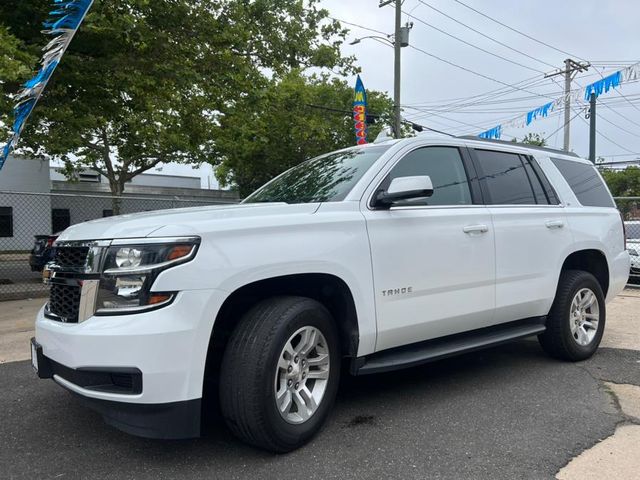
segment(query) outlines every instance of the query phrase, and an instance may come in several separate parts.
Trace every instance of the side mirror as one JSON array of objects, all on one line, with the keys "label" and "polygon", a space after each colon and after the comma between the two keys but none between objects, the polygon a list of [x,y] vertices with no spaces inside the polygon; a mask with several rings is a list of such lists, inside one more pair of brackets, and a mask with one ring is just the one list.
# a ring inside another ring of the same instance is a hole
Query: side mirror
[{"label": "side mirror", "polygon": [[432,196],[434,191],[432,182],[429,176],[408,176],[406,177],[398,177],[393,179],[386,192],[382,191],[377,194],[374,207],[388,208],[397,201],[428,197]]}]

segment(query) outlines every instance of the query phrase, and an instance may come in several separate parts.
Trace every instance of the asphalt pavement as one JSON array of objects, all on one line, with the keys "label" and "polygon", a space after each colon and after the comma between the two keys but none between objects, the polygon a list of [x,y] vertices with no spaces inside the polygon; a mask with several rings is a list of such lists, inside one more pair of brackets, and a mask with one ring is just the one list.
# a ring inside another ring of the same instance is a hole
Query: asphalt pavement
[{"label": "asphalt pavement", "polygon": [[201,439],[182,441],[153,441],[130,436],[105,425],[99,415],[82,406],[76,398],[49,380],[38,380],[27,361],[0,364],[0,477],[4,479],[40,478],[169,479],[273,479],[376,479],[383,478],[422,479],[551,479],[571,458],[613,433],[617,425],[625,420],[604,382],[640,385],[640,351],[603,348],[589,361],[574,364],[548,359],[534,340],[521,342],[404,371],[357,378],[344,376],[333,415],[320,435],[302,449],[286,455],[273,455],[247,446],[234,439],[222,425],[213,428]]}]

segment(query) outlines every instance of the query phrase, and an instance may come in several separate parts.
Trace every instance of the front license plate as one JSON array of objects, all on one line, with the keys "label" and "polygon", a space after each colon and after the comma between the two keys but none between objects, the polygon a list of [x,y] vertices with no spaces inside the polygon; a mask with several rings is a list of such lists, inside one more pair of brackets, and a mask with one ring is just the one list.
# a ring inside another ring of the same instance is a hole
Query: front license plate
[{"label": "front license plate", "polygon": [[37,350],[36,346],[34,342],[31,342],[31,362],[32,366],[36,373],[38,373],[38,359]]}]

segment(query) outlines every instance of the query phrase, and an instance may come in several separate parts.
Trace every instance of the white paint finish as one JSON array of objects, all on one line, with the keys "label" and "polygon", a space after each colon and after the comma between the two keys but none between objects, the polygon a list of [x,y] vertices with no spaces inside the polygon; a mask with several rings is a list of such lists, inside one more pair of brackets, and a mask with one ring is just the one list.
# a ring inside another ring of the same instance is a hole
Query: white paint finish
[{"label": "white paint finish", "polygon": [[[494,241],[490,214],[485,207],[451,208],[429,207],[370,211],[365,211],[371,248],[378,319],[378,339],[376,351],[493,324],[495,267]],[[488,230],[465,233],[465,227],[484,224]],[[410,288],[411,292],[395,294],[395,289]],[[393,291],[391,295],[382,292]]]},{"label": "white paint finish", "polygon": [[566,219],[564,209],[557,206],[493,206],[489,208],[492,215],[495,233],[496,263],[496,323],[508,322],[516,319],[545,315],[550,309],[556,290],[560,268],[571,250],[573,238]]},{"label": "white paint finish", "polygon": [[[107,317],[95,316],[80,324],[66,324],[46,319],[41,308],[36,321],[36,339],[43,347],[44,355],[70,368],[93,367],[137,367],[143,372],[143,393],[126,401],[133,403],[161,403],[200,398],[202,394],[204,365],[215,314],[226,297],[224,292],[208,290],[182,291],[171,305],[151,312]],[[100,398],[122,402],[122,394],[99,393]]]},{"label": "white paint finish", "polygon": [[[84,240],[143,237],[200,236],[202,241],[194,260],[161,273],[153,287],[153,291],[181,291],[173,305],[145,314],[91,318],[79,325],[65,325],[47,320],[39,313],[36,338],[44,346],[45,354],[68,366],[136,366],[144,372],[144,390],[140,398],[130,400],[142,403],[172,402],[200,397],[209,336],[221,304],[232,292],[249,283],[278,276],[306,273],[322,273],[336,276],[346,283],[354,298],[359,324],[359,357],[383,349],[526,317],[545,314],[552,302],[562,262],[573,251],[588,248],[604,252],[611,272],[608,300],[622,288],[628,276],[629,256],[623,249],[621,221],[615,209],[591,209],[580,206],[554,165],[538,151],[498,144],[495,149],[535,154],[563,203],[556,207],[488,207],[482,206],[409,208],[374,211],[367,204],[379,183],[400,157],[418,147],[431,145],[486,146],[484,142],[446,138],[430,139],[425,136],[391,143],[389,149],[361,179],[343,202],[299,205],[266,204],[202,207],[135,214],[93,221],[67,229],[60,240]],[[398,289],[400,294],[384,296],[381,291]]]}]

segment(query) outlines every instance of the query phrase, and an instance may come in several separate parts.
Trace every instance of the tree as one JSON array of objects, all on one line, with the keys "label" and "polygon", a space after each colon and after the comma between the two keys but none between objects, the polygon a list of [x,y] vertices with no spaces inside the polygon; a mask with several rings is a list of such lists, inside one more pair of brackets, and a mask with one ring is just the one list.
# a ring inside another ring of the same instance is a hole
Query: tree
[{"label": "tree", "polygon": [[[541,134],[535,133],[529,133],[524,136],[520,143],[528,144],[542,147],[546,146],[546,140]],[[518,142],[517,138],[513,138],[512,141],[514,142]]]},{"label": "tree", "polygon": [[[107,177],[113,196],[120,196],[129,180],[161,163],[178,162],[198,164],[214,155],[216,123],[239,99],[250,95],[255,85],[263,82],[265,70],[278,77],[295,68],[317,67],[334,69],[341,73],[353,72],[352,58],[342,58],[339,48],[345,33],[337,22],[327,20],[328,13],[318,7],[319,0],[198,0],[97,0],[84,22],[54,75],[23,134],[21,145],[27,153],[37,157],[51,156],[63,160],[68,177],[87,166]],[[0,19],[31,54],[42,47],[47,39],[40,32],[40,22],[47,17],[48,3],[38,0],[2,0]],[[4,98],[18,89],[16,82],[0,85]],[[113,210],[118,213],[120,204],[116,199]],[[3,107],[5,123],[10,111]]]},{"label": "tree", "polygon": [[[354,124],[350,110],[354,93],[353,86],[340,79],[317,76],[306,77],[299,72],[293,72],[281,79],[265,80],[263,85],[238,101],[223,118],[215,134],[216,142],[216,154],[211,161],[216,168],[216,176],[222,185],[231,185],[238,188],[240,195],[244,197],[278,174],[312,157],[355,144]],[[392,112],[392,101],[384,93],[368,91],[369,113],[380,115],[375,124],[369,126],[368,138],[374,139]]]},{"label": "tree", "polygon": [[640,196],[640,167],[634,166],[630,166],[624,169],[618,170],[603,168],[600,171],[608,186],[613,196],[617,197],[632,196]]},{"label": "tree", "polygon": [[[636,197],[640,196],[640,167],[636,166],[630,166],[624,169],[617,170],[605,168],[601,168],[600,171],[611,192],[614,197]],[[638,214],[638,202],[634,201],[618,199],[616,202],[620,211],[621,211],[625,218],[629,218],[633,216]]]}]

